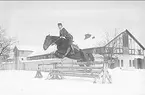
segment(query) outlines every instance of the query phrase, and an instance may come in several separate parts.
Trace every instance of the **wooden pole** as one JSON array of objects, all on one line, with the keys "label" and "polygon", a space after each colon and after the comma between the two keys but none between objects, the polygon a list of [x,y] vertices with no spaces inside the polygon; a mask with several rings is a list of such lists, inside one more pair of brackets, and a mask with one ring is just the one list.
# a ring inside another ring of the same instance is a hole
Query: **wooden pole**
[{"label": "wooden pole", "polygon": [[103,76],[102,83],[104,84],[106,81],[106,62],[104,62],[103,65]]},{"label": "wooden pole", "polygon": [[19,51],[17,47],[15,45],[14,51],[13,49],[15,60],[15,69],[18,70],[18,62],[19,58],[18,60],[19,56]]}]

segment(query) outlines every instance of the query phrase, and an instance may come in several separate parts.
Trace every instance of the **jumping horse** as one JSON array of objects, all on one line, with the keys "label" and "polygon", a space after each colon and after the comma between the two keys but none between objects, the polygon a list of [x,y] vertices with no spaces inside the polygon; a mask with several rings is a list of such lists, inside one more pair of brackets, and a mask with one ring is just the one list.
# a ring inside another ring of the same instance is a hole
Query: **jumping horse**
[{"label": "jumping horse", "polygon": [[[63,54],[64,56],[66,52],[68,47],[70,47],[68,40],[64,38],[60,38],[59,36],[53,36],[47,35],[44,42],[43,47],[44,50],[46,50],[50,47],[48,46],[55,45],[57,46],[57,49],[54,54],[57,58],[62,58],[63,56]],[[94,58],[92,54],[88,54],[86,53],[77,46],[78,45],[73,44],[72,45],[74,49],[71,48],[71,49],[67,55],[65,57],[72,59],[74,59],[81,62],[87,62],[94,61]],[[73,51],[71,50],[74,50],[74,54],[70,53]]]}]

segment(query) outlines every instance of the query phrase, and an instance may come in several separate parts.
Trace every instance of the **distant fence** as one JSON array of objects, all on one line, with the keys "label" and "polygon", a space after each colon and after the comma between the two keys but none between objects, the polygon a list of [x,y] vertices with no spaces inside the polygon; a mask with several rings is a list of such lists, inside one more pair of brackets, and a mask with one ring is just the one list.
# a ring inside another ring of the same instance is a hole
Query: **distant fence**
[{"label": "distant fence", "polygon": [[0,65],[0,70],[14,70],[15,69],[15,65],[14,62],[2,62]]},{"label": "distant fence", "polygon": [[[55,62],[62,62],[63,60],[63,64],[65,62],[69,63],[70,61],[71,63],[76,61],[72,60],[73,59],[65,59],[67,60],[63,59],[65,60],[55,59],[44,59],[42,60],[37,60],[25,61],[20,64],[24,64],[25,65],[24,68],[25,70],[29,70],[36,71],[38,68],[38,64],[49,64]],[[45,71],[45,69],[54,67],[51,65],[43,65],[42,67],[41,65],[41,70]]]},{"label": "distant fence", "polygon": [[[36,71],[38,68],[38,64],[49,64],[53,62],[63,62],[61,61],[66,62],[68,62],[66,63],[71,62],[71,63],[76,61],[69,59],[59,60],[61,59],[43,59],[41,60],[31,60],[23,61],[19,61],[17,65],[16,66],[15,62],[2,62],[0,65],[0,70],[16,70],[17,67],[17,70],[27,70]],[[51,68],[52,66],[53,65],[49,65],[47,66],[41,66],[41,70],[44,70],[44,72],[46,68]]]}]

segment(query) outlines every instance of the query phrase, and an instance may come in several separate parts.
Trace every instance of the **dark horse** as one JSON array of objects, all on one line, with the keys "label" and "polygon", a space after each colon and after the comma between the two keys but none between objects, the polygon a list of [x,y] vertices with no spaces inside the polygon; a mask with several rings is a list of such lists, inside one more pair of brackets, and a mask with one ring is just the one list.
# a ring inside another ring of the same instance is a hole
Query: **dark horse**
[{"label": "dark horse", "polygon": [[[44,51],[45,50],[51,45],[55,44],[57,46],[57,50],[55,52],[55,56],[58,58],[62,58],[62,56],[66,53],[67,49],[70,45],[69,46],[68,40],[64,39],[66,38],[61,38],[58,36],[53,36],[47,35],[49,36],[46,36],[43,46]],[[73,44],[75,54],[70,53],[72,52],[72,48],[70,51],[70,52],[65,56],[71,59],[74,59],[78,61],[85,62],[94,61],[94,58],[92,54],[88,54],[84,52],[80,49],[77,47],[78,46]]]}]

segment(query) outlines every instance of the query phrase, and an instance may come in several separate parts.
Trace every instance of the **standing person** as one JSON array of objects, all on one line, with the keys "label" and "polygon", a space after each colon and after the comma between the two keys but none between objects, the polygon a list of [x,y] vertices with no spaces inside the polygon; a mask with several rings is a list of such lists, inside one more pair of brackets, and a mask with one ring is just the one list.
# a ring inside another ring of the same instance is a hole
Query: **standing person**
[{"label": "standing person", "polygon": [[64,57],[68,54],[72,47],[72,54],[74,54],[74,49],[72,45],[73,40],[73,36],[63,27],[62,23],[58,23],[58,27],[60,31],[60,37],[62,37],[68,40],[69,45],[70,45],[67,50],[64,56],[62,57]]}]

